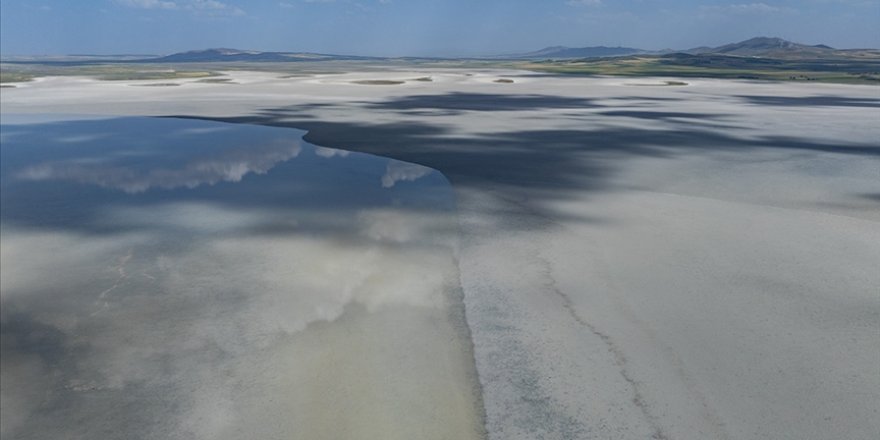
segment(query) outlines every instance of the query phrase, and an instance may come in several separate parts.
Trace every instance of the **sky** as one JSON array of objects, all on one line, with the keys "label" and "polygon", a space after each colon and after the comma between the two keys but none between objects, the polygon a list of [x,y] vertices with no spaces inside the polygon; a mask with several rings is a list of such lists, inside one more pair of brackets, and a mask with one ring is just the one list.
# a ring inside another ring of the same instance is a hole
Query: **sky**
[{"label": "sky", "polygon": [[165,54],[189,50],[221,47],[273,51],[295,51],[378,56],[469,56],[523,52],[556,45],[575,47],[602,45],[635,47],[645,49],[684,49],[699,46],[715,46],[759,36],[775,36],[807,44],[827,44],[838,48],[880,47],[880,0],[463,0],[24,0],[0,0],[0,52],[4,55],[79,54]]}]

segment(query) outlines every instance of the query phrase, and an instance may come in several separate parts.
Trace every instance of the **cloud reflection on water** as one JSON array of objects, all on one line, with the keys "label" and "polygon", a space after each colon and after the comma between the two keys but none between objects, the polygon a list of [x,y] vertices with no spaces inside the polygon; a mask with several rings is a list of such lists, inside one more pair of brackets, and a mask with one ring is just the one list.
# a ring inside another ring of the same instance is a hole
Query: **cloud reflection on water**
[{"label": "cloud reflection on water", "polygon": [[154,168],[144,171],[135,167],[121,166],[81,160],[43,163],[26,168],[18,174],[19,178],[38,181],[45,180],[64,180],[97,185],[103,187],[121,190],[127,193],[139,193],[154,188],[171,189],[183,187],[194,188],[203,185],[213,185],[219,182],[238,182],[250,173],[264,174],[279,163],[297,157],[301,150],[300,141],[277,140],[268,144],[256,146],[243,146],[240,151],[225,151],[218,157],[197,158],[179,168]]},{"label": "cloud reflection on water", "polygon": [[[479,406],[471,354],[463,319],[456,262],[457,222],[451,203],[427,206],[413,188],[377,188],[375,182],[386,168],[387,159],[351,153],[340,168],[317,153],[289,161],[309,145],[279,138],[286,130],[245,128],[247,143],[224,142],[237,131],[203,131],[205,145],[185,144],[128,150],[87,145],[50,162],[51,152],[14,150],[23,144],[4,144],[3,209],[0,229],[2,357],[2,435],[26,438],[474,438],[480,433]],[[47,222],[46,215],[63,215],[64,209],[88,211],[75,222]],[[452,196],[445,180],[425,179],[422,189]],[[291,187],[306,188],[275,199],[261,197]],[[225,125],[166,120],[173,127]],[[91,193],[87,188],[94,185],[123,192]],[[29,212],[26,204],[49,205],[52,209]]]},{"label": "cloud reflection on water", "polygon": [[397,182],[406,181],[414,181],[431,173],[433,169],[416,164],[394,160],[389,160],[385,173],[381,179],[383,188],[392,188]]},{"label": "cloud reflection on water", "polygon": [[343,158],[348,156],[350,152],[349,151],[316,146],[314,148],[315,155],[326,158],[339,157]]}]

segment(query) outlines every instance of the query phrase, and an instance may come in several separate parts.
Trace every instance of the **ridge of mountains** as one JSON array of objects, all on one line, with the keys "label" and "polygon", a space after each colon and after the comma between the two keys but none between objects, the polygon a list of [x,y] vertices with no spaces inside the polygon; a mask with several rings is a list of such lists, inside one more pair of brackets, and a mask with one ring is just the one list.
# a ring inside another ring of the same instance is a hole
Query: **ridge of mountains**
[{"label": "ridge of mountains", "polygon": [[747,57],[789,58],[828,57],[845,57],[866,52],[880,52],[875,49],[836,49],[825,44],[813,45],[802,44],[775,37],[755,37],[747,40],[715,47],[698,47],[685,50],[668,50],[654,51],[628,47],[608,47],[602,46],[573,48],[561,46],[548,47],[534,52],[502,56],[498,58],[519,59],[565,59],[580,58],[613,57],[635,55],[664,55],[680,53],[691,55],[721,55]]},{"label": "ridge of mountains", "polygon": [[716,47],[700,47],[691,49],[683,52],[695,55],[704,54],[729,55],[740,56],[779,56],[783,57],[787,55],[815,55],[819,56],[833,54],[836,52],[846,52],[846,50],[839,50],[823,44],[815,45],[808,45],[792,42],[781,38],[761,37],[757,37],[751,39],[735,43],[728,44]]},{"label": "ridge of mountains", "polygon": [[215,49],[198,50],[176,53],[143,61],[166,63],[197,62],[280,62],[334,60],[361,60],[376,59],[372,57],[324,54],[301,52],[266,52],[242,50],[223,48],[213,48]]},{"label": "ridge of mountains", "polygon": [[491,58],[512,59],[555,59],[578,58],[609,57],[633,55],[647,53],[651,53],[651,51],[636,48],[626,47],[616,47],[598,46],[573,48],[562,46],[552,46],[539,50],[525,53],[494,56]]},{"label": "ridge of mountains", "polygon": [[[716,47],[700,47],[684,50],[671,50],[653,51],[630,47],[618,47],[596,46],[575,48],[562,46],[553,46],[531,52],[480,57],[472,57],[479,59],[534,60],[545,59],[567,59],[617,57],[637,55],[664,55],[680,53],[691,55],[721,55],[747,57],[798,58],[848,57],[868,51],[880,54],[880,51],[871,49],[836,49],[826,45],[809,45],[792,42],[781,38],[765,37],[758,37]],[[264,52],[220,48],[177,53],[142,61],[159,62],[230,62],[239,61],[262,62],[280,62],[334,60],[359,60],[384,59],[379,57],[322,54],[302,52]]]},{"label": "ridge of mountains", "polygon": [[267,63],[315,61],[411,59],[423,59],[530,60],[560,60],[620,57],[645,55],[650,56],[723,56],[786,59],[832,59],[875,58],[880,57],[880,49],[837,49],[823,44],[809,45],[792,42],[781,38],[758,37],[716,47],[698,47],[685,50],[667,50],[654,51],[628,47],[618,47],[596,46],[575,48],[562,46],[553,46],[531,52],[479,57],[446,58],[434,57],[380,57],[328,54],[305,52],[284,52],[245,50],[222,48],[186,51],[163,56],[145,56],[141,58],[129,55],[123,56],[104,55],[91,57],[84,55],[57,57],[8,57],[3,62],[27,64],[40,61],[51,64],[81,64],[100,63],[112,61],[120,63],[203,63],[226,62],[263,62]]}]

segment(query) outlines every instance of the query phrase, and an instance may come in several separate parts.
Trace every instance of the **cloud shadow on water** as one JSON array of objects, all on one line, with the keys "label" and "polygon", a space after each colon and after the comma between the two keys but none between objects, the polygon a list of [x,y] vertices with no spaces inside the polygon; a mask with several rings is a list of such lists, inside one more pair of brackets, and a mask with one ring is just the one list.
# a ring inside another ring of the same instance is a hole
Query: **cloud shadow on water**
[{"label": "cloud shadow on water", "polygon": [[767,96],[741,95],[736,97],[742,99],[751,104],[762,106],[791,107],[851,107],[874,108],[880,108],[880,99],[874,98],[860,98],[833,96],[799,96],[795,97],[787,96]]},{"label": "cloud shadow on water", "polygon": [[[555,200],[612,189],[612,179],[628,160],[643,157],[674,157],[685,154],[726,152],[747,154],[758,151],[834,153],[870,157],[880,156],[880,145],[853,143],[828,143],[805,138],[766,135],[750,136],[739,128],[693,122],[723,120],[728,116],[722,113],[667,111],[668,100],[635,95],[616,97],[611,102],[551,95],[520,95],[460,93],[420,95],[344,104],[322,104],[317,109],[308,104],[266,108],[248,116],[208,118],[182,115],[175,116],[228,122],[298,128],[309,131],[304,139],[318,145],[379,155],[426,166],[442,171],[459,191],[471,188],[487,189],[508,200],[516,201],[524,210],[546,218],[571,215],[554,211],[548,206]],[[491,118],[492,111],[524,111],[585,109],[582,115],[567,115],[583,119],[583,128],[551,129],[513,128],[509,130],[475,134],[458,132],[442,121],[431,123],[429,118],[412,117],[412,110],[424,113],[452,111],[465,114],[462,118]],[[400,121],[375,123],[334,119],[333,115],[350,111],[383,112],[399,116]],[[850,105],[873,106],[876,100],[824,97],[815,102],[804,100],[803,105]],[[630,123],[619,127],[604,124],[609,118],[660,121],[666,125],[657,128]],[[764,97],[753,97],[756,104],[771,105],[787,102]],[[643,108],[652,101],[660,108],[656,110]],[[640,102],[639,111],[631,110],[631,102]],[[540,227],[540,221],[527,227]]]}]

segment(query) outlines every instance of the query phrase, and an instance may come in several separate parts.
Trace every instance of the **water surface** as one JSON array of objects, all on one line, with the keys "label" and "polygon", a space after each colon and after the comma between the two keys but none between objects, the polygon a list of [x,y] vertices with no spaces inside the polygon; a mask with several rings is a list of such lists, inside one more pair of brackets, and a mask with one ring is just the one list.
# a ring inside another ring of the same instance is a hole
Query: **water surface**
[{"label": "water surface", "polygon": [[481,433],[480,407],[469,337],[464,322],[455,254],[457,235],[454,199],[446,178],[430,169],[389,159],[308,145],[297,130],[175,119],[3,115],[0,184],[2,364],[2,432],[4,438],[384,438],[474,438]]}]

